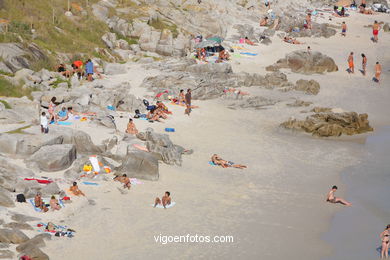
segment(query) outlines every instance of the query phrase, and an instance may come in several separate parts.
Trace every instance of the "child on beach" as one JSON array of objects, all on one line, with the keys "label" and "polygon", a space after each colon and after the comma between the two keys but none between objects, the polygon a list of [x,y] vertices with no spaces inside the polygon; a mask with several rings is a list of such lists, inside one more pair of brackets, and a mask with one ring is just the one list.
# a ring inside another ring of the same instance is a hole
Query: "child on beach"
[{"label": "child on beach", "polygon": [[346,36],[347,26],[345,22],[346,21],[343,21],[342,26],[342,30],[341,35],[345,37]]},{"label": "child on beach", "polygon": [[40,119],[41,131],[41,133],[43,133],[47,134],[49,130],[48,125],[48,119],[45,112],[42,112]]},{"label": "child on beach", "polygon": [[354,60],[353,56],[354,54],[355,53],[351,52],[348,58],[348,73],[354,73]]},{"label": "child on beach", "polygon": [[171,204],[171,200],[170,193],[169,191],[166,191],[164,195],[161,199],[158,196],[155,200],[154,208],[155,207],[158,205],[162,205],[166,210],[166,206]]},{"label": "child on beach", "polygon": [[353,205],[349,202],[341,198],[335,197],[335,192],[336,192],[338,188],[337,186],[333,186],[329,193],[328,193],[326,201],[332,203],[337,204],[335,203],[340,203],[347,206],[351,206]]}]

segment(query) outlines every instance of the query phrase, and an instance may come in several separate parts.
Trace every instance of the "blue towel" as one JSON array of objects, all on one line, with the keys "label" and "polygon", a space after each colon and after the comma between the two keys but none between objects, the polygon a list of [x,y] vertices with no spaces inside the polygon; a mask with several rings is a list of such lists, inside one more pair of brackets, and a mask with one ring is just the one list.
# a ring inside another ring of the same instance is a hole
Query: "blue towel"
[{"label": "blue towel", "polygon": [[216,164],[211,161],[209,161],[209,164],[213,166],[218,166]]},{"label": "blue towel", "polygon": [[67,126],[72,125],[72,122],[60,121],[58,121],[57,124],[60,125]]},{"label": "blue towel", "polygon": [[173,128],[165,128],[165,131],[168,132],[175,132],[175,129]]},{"label": "blue towel", "polygon": [[257,54],[256,53],[244,52],[240,52],[240,54],[244,55],[257,56]]},{"label": "blue towel", "polygon": [[88,185],[98,186],[99,184],[98,183],[90,182],[84,182],[86,181],[82,182],[83,184]]}]

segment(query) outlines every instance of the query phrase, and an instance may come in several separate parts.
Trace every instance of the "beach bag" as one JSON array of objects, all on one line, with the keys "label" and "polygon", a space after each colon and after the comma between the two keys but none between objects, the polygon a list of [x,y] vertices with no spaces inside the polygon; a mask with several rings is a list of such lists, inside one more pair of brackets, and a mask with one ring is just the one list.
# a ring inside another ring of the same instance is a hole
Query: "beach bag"
[{"label": "beach bag", "polygon": [[25,198],[24,194],[18,194],[16,197],[17,202],[23,203],[26,202],[26,198]]}]

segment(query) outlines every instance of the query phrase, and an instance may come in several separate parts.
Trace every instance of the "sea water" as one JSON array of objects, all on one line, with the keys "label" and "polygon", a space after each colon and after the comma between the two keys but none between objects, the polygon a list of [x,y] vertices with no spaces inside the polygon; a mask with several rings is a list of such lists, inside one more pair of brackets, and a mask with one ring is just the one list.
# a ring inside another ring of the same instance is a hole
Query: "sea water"
[{"label": "sea water", "polygon": [[353,203],[353,207],[345,207],[336,214],[332,221],[330,230],[325,235],[325,240],[333,246],[334,252],[331,256],[323,260],[341,260],[350,259],[363,260],[378,259],[380,255],[380,248],[381,242],[379,235],[390,222],[390,126],[386,126],[376,131],[374,135],[367,138],[364,149],[364,155],[361,161],[358,165],[345,169],[341,176],[342,180],[348,188],[346,198]]}]

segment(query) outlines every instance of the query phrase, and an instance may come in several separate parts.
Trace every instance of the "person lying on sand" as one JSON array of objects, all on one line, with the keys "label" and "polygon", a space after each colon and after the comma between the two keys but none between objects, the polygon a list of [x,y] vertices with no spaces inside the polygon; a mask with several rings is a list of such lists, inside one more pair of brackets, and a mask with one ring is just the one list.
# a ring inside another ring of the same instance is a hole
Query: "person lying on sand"
[{"label": "person lying on sand", "polygon": [[61,208],[61,207],[58,201],[55,197],[54,194],[51,198],[50,203],[50,207],[53,211],[56,210],[60,210]]},{"label": "person lying on sand", "polygon": [[57,117],[57,121],[64,121],[68,120],[69,116],[66,108],[64,107],[63,106],[60,112],[58,112]]},{"label": "person lying on sand", "polygon": [[127,128],[125,132],[129,134],[135,135],[138,134],[138,131],[132,119],[130,117],[128,124],[127,123]]},{"label": "person lying on sand", "polygon": [[126,174],[121,175],[123,176],[116,176],[114,179],[114,181],[118,181],[124,184],[123,188],[127,188],[130,189],[131,187],[131,182],[129,178]]},{"label": "person lying on sand", "polygon": [[211,161],[216,165],[218,165],[224,168],[232,167],[235,168],[243,169],[247,168],[247,166],[238,164],[234,164],[233,162],[224,160],[221,158],[216,154],[215,154],[211,157]]},{"label": "person lying on sand", "polygon": [[70,188],[70,191],[76,196],[81,196],[79,195],[85,196],[85,194],[78,188],[77,183],[78,182],[73,182],[73,184]]},{"label": "person lying on sand", "polygon": [[390,225],[387,225],[385,230],[380,234],[380,238],[382,243],[381,246],[381,257],[382,259],[386,258],[387,260],[388,256],[389,247],[390,233]]},{"label": "person lying on sand", "polygon": [[347,206],[351,206],[353,205],[349,202],[341,198],[335,197],[335,192],[336,192],[338,188],[337,186],[333,186],[331,190],[329,192],[327,196],[327,197],[326,201],[332,203],[340,203]]},{"label": "person lying on sand", "polygon": [[41,194],[42,193],[38,192],[35,197],[34,200],[34,204],[36,208],[40,208],[43,212],[47,212],[48,210],[48,209],[42,199]]},{"label": "person lying on sand", "polygon": [[245,37],[245,43],[249,45],[256,46],[258,45],[248,39],[248,37]]},{"label": "person lying on sand", "polygon": [[244,96],[245,95],[250,95],[250,93],[249,92],[245,92],[235,88],[225,88],[224,91],[224,93],[235,93],[235,94]]},{"label": "person lying on sand", "polygon": [[375,13],[374,11],[370,9],[366,9],[365,7],[361,6],[359,8],[359,13],[367,15],[374,15]]},{"label": "person lying on sand", "polygon": [[267,16],[265,17],[262,19],[261,18],[260,25],[261,26],[267,26],[268,24],[268,17]]},{"label": "person lying on sand", "polygon": [[219,52],[219,57],[217,61],[215,62],[217,63],[221,63],[221,62],[229,60],[230,56],[228,52],[225,50],[223,50]]},{"label": "person lying on sand", "polygon": [[285,36],[287,37],[284,37],[283,41],[291,44],[304,44],[295,39],[291,37]]},{"label": "person lying on sand", "polygon": [[157,197],[155,200],[155,204],[154,207],[158,206],[156,205],[162,205],[166,210],[166,206],[171,204],[171,200],[170,193],[169,191],[166,191],[164,195],[161,199]]}]

